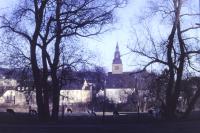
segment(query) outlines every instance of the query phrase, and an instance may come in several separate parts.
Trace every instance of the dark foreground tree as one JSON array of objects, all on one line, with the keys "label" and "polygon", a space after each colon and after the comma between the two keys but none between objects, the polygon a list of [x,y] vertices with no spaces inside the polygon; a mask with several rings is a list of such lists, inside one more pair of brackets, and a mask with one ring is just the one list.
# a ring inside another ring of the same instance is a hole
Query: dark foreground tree
[{"label": "dark foreground tree", "polygon": [[8,13],[1,16],[1,25],[0,27],[5,37],[9,38],[10,43],[14,44],[16,43],[10,40],[19,40],[24,46],[29,45],[30,60],[33,76],[34,81],[34,85],[36,89],[36,98],[38,109],[38,115],[40,120],[48,120],[50,115],[49,108],[49,91],[48,84],[47,80],[49,71],[52,79],[53,97],[52,101],[53,101],[52,117],[54,120],[58,119],[60,87],[59,88],[58,72],[60,63],[61,43],[69,42],[69,38],[78,37],[78,36],[85,37],[96,35],[103,32],[102,28],[107,25],[113,22],[113,12],[116,8],[121,6],[125,0],[113,0],[109,1],[103,0],[104,1],[92,0],[79,0],[81,1],[73,0],[68,1],[62,0],[22,0],[11,13]]},{"label": "dark foreground tree", "polygon": [[180,117],[184,118],[188,117],[188,116],[195,107],[195,105],[199,99],[200,95],[200,84],[199,86],[200,79],[199,77],[191,76],[189,77],[184,80],[183,79],[182,86],[182,94],[181,98],[182,98],[181,100],[184,111],[185,110],[183,115]]},{"label": "dark foreground tree", "polygon": [[151,31],[147,28],[148,34],[146,46],[147,45],[148,49],[141,45],[138,45],[138,47],[130,48],[132,52],[137,54],[145,58],[146,58],[147,64],[144,65],[144,69],[145,69],[153,64],[160,64],[161,68],[167,69],[166,74],[167,79],[167,83],[165,91],[165,97],[163,101],[162,100],[163,105],[162,105],[164,112],[164,116],[168,119],[174,119],[176,116],[176,112],[178,101],[181,91],[181,83],[183,79],[184,72],[187,68],[194,69],[193,62],[195,59],[193,58],[198,56],[199,52],[198,41],[197,43],[198,38],[193,34],[188,34],[193,30],[197,29],[200,27],[195,25],[194,20],[191,25],[186,25],[187,18],[194,19],[197,14],[191,13],[185,13],[186,9],[189,5],[188,1],[180,0],[169,0],[165,1],[151,1],[152,6],[151,10],[154,15],[158,15],[158,17],[162,17],[162,21],[166,22],[170,22],[170,31],[166,30],[166,33],[162,32],[165,39],[161,38],[154,38]]}]

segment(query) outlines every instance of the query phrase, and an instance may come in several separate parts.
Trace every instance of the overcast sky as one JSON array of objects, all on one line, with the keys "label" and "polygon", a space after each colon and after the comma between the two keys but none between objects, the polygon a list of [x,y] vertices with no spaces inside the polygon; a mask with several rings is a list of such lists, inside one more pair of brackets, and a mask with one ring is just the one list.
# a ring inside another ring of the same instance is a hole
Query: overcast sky
[{"label": "overcast sky", "polygon": [[[102,35],[98,37],[94,37],[89,39],[84,39],[83,42],[90,49],[94,52],[97,53],[97,60],[98,60],[97,64],[100,65],[104,66],[108,71],[111,71],[112,66],[111,66],[114,54],[115,47],[117,42],[118,42],[120,50],[122,55],[128,52],[126,47],[129,43],[131,39],[131,25],[138,23],[136,21],[137,17],[136,17],[144,5],[146,0],[129,0],[129,4],[124,8],[117,9],[115,13],[116,17],[117,17],[117,21],[116,23],[112,25],[112,30],[107,32]],[[14,3],[18,0],[0,0],[0,6],[1,10],[11,6],[14,6]],[[130,68],[131,63],[132,64],[133,64],[131,59],[130,61],[127,56],[122,56],[122,60],[124,65],[124,70],[127,71],[133,69],[132,65]]]},{"label": "overcast sky", "polygon": [[[89,39],[85,39],[81,42],[84,44],[90,49],[97,54],[97,58],[96,60],[97,64],[103,66],[109,71],[111,71],[112,67],[112,62],[116,45],[117,41],[118,42],[120,51],[122,56],[122,60],[124,67],[124,71],[130,71],[136,68],[132,65],[137,65],[136,63],[130,54],[125,54],[129,52],[126,46],[134,43],[133,39],[134,37],[133,30],[133,28],[137,28],[142,26],[141,25],[138,21],[138,15],[139,17],[146,6],[147,8],[147,1],[149,0],[129,0],[128,4],[125,8],[121,8],[116,10],[115,14],[117,18],[117,22],[116,23],[112,25],[112,30],[107,32],[102,35],[98,37],[93,37]],[[18,0],[0,0],[0,8],[4,8],[9,7],[14,5],[14,3]],[[159,22],[158,22],[153,25],[160,25]],[[193,0],[191,1],[196,1],[196,4],[198,0]]]}]

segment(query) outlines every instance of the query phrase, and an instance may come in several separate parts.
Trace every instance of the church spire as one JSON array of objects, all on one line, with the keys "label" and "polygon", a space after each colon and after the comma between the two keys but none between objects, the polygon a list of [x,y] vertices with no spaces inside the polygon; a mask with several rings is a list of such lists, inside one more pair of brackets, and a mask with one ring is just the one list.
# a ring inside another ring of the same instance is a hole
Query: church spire
[{"label": "church spire", "polygon": [[122,62],[120,56],[119,47],[117,42],[115,51],[114,55],[113,64],[122,64]]},{"label": "church spire", "polygon": [[112,74],[122,74],[123,72],[123,66],[120,54],[118,42],[116,45],[115,54],[114,52],[114,57],[112,65]]}]

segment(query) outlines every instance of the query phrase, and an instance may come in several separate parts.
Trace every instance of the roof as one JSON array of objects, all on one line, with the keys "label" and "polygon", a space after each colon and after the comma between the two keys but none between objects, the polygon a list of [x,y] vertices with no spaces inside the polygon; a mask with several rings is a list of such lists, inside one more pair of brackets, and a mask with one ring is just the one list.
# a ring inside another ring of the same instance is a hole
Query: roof
[{"label": "roof", "polygon": [[[86,79],[87,83],[90,83],[97,84],[98,80],[98,79],[100,75],[98,72],[85,71],[83,72],[73,72],[69,75],[68,76],[68,80],[65,80],[67,81],[63,84],[66,84],[61,88],[64,89],[69,89],[73,90],[78,89],[82,89],[83,85]],[[87,87],[86,89],[88,89]]]},{"label": "roof", "polygon": [[122,64],[122,60],[119,58],[114,58],[113,60],[113,64]]},{"label": "roof", "polygon": [[109,72],[107,77],[106,80],[106,88],[113,88],[117,89],[128,88],[132,88],[147,89],[148,83],[150,83],[146,80],[150,80],[151,76],[150,77],[150,73],[146,72],[136,73],[134,75],[134,72],[125,72],[121,74],[112,74],[112,72]]},{"label": "roof", "polygon": [[134,78],[127,73],[119,74],[113,74],[110,72],[109,72],[107,77],[106,80],[106,88],[134,88],[135,86]]}]

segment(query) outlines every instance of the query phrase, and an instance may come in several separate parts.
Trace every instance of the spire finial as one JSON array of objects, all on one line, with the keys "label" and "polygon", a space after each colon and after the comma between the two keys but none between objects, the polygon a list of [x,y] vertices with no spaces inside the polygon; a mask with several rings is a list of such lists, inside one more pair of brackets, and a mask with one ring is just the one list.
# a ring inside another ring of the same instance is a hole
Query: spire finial
[{"label": "spire finial", "polygon": [[117,41],[116,47],[116,51],[119,51],[119,48],[118,43]]}]

